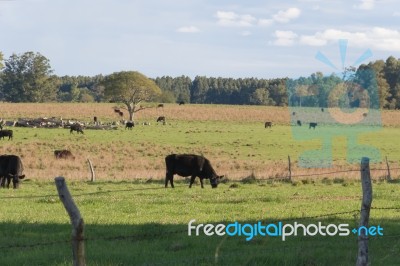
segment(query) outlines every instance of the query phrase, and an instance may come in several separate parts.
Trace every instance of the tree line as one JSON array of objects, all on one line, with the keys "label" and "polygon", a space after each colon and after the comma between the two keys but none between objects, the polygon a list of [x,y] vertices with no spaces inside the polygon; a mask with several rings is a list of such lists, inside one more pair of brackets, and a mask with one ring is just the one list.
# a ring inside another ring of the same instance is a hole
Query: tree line
[{"label": "tree line", "polygon": [[[345,104],[354,107],[367,104],[373,108],[396,109],[400,108],[400,59],[391,56],[384,60],[379,60],[361,65],[357,68],[351,67],[346,69],[341,73],[336,73],[326,76],[319,72],[314,73],[307,77],[301,77],[296,79],[286,78],[267,79],[251,78],[230,78],[197,76],[193,79],[187,76],[174,77],[166,76],[149,79],[161,89],[161,93],[154,94],[151,101],[166,103],[179,102],[205,104],[227,104],[250,105],[283,106],[314,106],[325,107]],[[104,87],[108,77],[100,74],[95,76],[59,76],[55,75],[49,60],[44,55],[30,51],[22,54],[14,54],[5,60],[0,51],[0,100],[11,102],[104,102],[112,100]]]}]

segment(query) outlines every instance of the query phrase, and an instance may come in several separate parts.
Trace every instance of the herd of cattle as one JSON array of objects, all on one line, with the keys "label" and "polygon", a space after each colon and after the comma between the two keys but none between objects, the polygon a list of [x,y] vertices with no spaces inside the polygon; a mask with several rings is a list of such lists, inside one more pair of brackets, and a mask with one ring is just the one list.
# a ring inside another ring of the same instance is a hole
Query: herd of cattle
[{"label": "herd of cattle", "polygon": [[[217,175],[209,160],[203,156],[191,154],[171,154],[165,157],[166,172],[165,183],[165,187],[168,187],[168,182],[174,189],[173,179],[175,174],[185,177],[191,176],[190,181],[189,188],[191,188],[194,182],[196,177],[199,177],[201,186],[203,189],[203,179],[209,179],[212,188],[216,188],[222,176]],[[0,181],[1,187],[9,186],[12,180],[13,184],[13,188],[18,188],[19,180],[24,178],[22,161],[17,155],[0,155]],[[56,159],[75,159],[70,150],[55,150],[54,155]],[[82,123],[74,123],[69,125],[70,133],[76,132],[84,135]],[[13,130],[3,130],[0,124],[0,139],[3,139],[8,136],[10,141],[13,137]],[[132,129],[135,125],[133,121],[127,121],[125,124],[125,129]],[[159,116],[156,121],[165,124],[166,120],[164,116]],[[273,123],[268,120],[265,124],[265,128],[271,128]],[[309,128],[315,128],[318,124],[312,121],[309,125]],[[302,124],[300,120],[297,120],[297,125],[301,126]],[[115,110],[120,115],[124,114],[119,110]],[[94,117],[95,125],[97,122],[97,117]],[[161,104],[157,107],[163,107]]]},{"label": "herd of cattle", "polygon": [[[317,124],[316,122],[310,122],[309,125],[309,129],[313,128],[314,129],[316,128]],[[272,122],[268,121],[266,122],[265,123],[265,128],[271,128],[272,126]],[[298,126],[302,126],[302,124],[301,120],[297,120],[297,124]]]}]

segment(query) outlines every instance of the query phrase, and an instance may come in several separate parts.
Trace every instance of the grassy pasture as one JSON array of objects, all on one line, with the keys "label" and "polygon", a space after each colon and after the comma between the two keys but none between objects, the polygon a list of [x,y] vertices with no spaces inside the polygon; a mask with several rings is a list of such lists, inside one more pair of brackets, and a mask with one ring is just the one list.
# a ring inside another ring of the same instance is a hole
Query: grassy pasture
[{"label": "grassy pasture", "polygon": [[[326,172],[326,170],[296,168],[298,155],[304,151],[321,148],[320,134],[330,126],[321,127],[314,131],[304,126],[300,130],[311,137],[307,140],[296,140],[293,136],[289,121],[288,109],[283,108],[252,106],[238,106],[184,105],[166,104],[164,108],[150,108],[137,113],[135,120],[138,124],[132,131],[126,130],[122,127],[118,130],[108,131],[86,130],[84,135],[70,134],[67,129],[13,128],[15,137],[13,141],[0,141],[2,153],[22,155],[28,177],[37,180],[52,180],[54,176],[63,175],[76,180],[86,180],[90,177],[86,160],[91,159],[94,164],[98,180],[130,180],[139,178],[150,179],[162,179],[165,175],[164,157],[171,153],[192,153],[203,154],[211,160],[218,173],[224,174],[231,179],[240,179],[254,174],[257,178],[267,178],[287,175],[287,155],[292,157],[294,175],[306,175],[310,173]],[[101,121],[110,122],[119,119],[112,108],[115,104],[19,104],[1,103],[0,112],[4,120],[15,120],[19,118],[55,117],[72,118],[90,122],[95,114]],[[360,134],[359,142],[379,148],[382,156],[387,156],[393,169],[399,167],[400,154],[392,141],[400,137],[398,128],[400,119],[400,113],[390,111],[382,113],[384,128],[376,132]],[[332,139],[334,168],[330,170],[357,169],[359,165],[350,165],[346,163],[346,138],[338,136]],[[76,157],[75,161],[56,161],[53,156],[54,149],[70,149]],[[159,115],[167,116],[168,125],[158,125],[154,122]],[[273,121],[274,125],[271,129],[264,129],[263,121]],[[144,121],[151,122],[150,126],[139,125]],[[375,168],[382,168],[385,164],[377,164]],[[350,173],[347,178],[359,178]],[[399,176],[398,172],[393,170],[392,175]],[[339,127],[330,129],[340,131]],[[382,172],[379,176],[386,174]]]},{"label": "grassy pasture", "polygon": [[[297,221],[305,224],[321,222],[338,224],[344,222],[356,227],[359,218],[358,213],[337,214],[318,217],[321,215],[351,211],[360,209],[361,191],[358,172],[331,174],[324,173],[338,170],[359,169],[359,165],[346,163],[346,139],[340,136],[333,139],[333,155],[334,167],[330,169],[303,169],[296,166],[297,157],[302,152],[321,147],[317,132],[330,128],[311,130],[305,127],[300,130],[315,137],[308,140],[294,140],[290,126],[288,109],[252,106],[173,105],[167,103],[164,108],[153,108],[137,113],[136,122],[151,122],[150,126],[137,126],[131,131],[122,128],[111,131],[86,130],[84,135],[70,134],[68,129],[13,128],[15,137],[13,141],[0,140],[1,153],[17,154],[22,157],[27,177],[19,190],[0,190],[0,259],[0,265],[70,265],[71,260],[69,219],[57,197],[53,180],[55,176],[64,175],[86,222],[86,249],[88,265],[340,265],[354,265],[357,252],[357,242],[354,234],[347,237],[295,237],[284,242],[277,238],[257,237],[247,242],[243,237],[187,236],[187,222],[196,218],[196,224],[203,223],[256,222]],[[400,229],[398,225],[399,211],[398,184],[381,181],[386,174],[385,170],[372,171],[374,195],[373,206],[377,208],[396,208],[385,210],[375,209],[371,211],[371,225],[379,224],[384,227],[385,236],[370,240],[370,260],[373,265],[398,265],[399,241]],[[212,190],[207,182],[202,190],[198,184],[189,190],[184,178],[176,177],[177,189],[163,189],[163,180],[165,173],[164,156],[171,153],[200,153],[210,159],[217,173],[226,175],[229,181]],[[105,122],[119,120],[112,109],[115,104],[18,104],[0,103],[0,116],[4,119],[51,117],[73,118],[90,122],[94,116]],[[400,137],[400,112],[382,112],[383,129],[376,132],[360,134],[359,142],[377,147],[383,156],[388,156],[393,178],[398,178],[400,154],[394,142]],[[271,178],[287,176],[287,155],[292,157],[294,175],[305,175],[294,179],[293,184],[268,181],[245,184],[238,181],[246,177]],[[63,148],[70,149],[77,158],[73,160],[55,160],[52,151]],[[86,161],[90,157],[95,167],[97,183],[86,183],[90,176]],[[168,125],[156,125],[155,119],[161,115],[166,116]],[[58,243],[29,247],[7,247],[7,246],[54,242]],[[273,121],[272,129],[264,129],[264,121]],[[386,163],[376,163],[371,168],[386,168]]]},{"label": "grassy pasture", "polygon": [[[344,237],[291,237],[284,241],[277,237],[266,237],[258,236],[247,242],[244,237],[188,236],[187,225],[191,219],[196,219],[196,223],[226,224],[237,221],[244,223],[274,223],[281,221],[292,224],[296,221],[305,224],[315,223],[332,224],[347,223],[352,228],[358,226],[359,214],[351,211],[360,209],[361,194],[359,182],[338,180],[334,182],[315,182],[293,185],[288,183],[266,182],[249,184],[237,183],[226,183],[213,190],[208,183],[206,189],[201,189],[198,184],[189,190],[186,183],[178,182],[175,189],[163,189],[161,183],[129,182],[68,182],[69,187],[85,220],[87,265],[300,265],[354,265],[357,252],[357,243],[355,234]],[[70,265],[71,260],[69,219],[57,197],[53,182],[28,181],[20,191],[1,190],[3,204],[0,208],[0,249],[2,265]],[[370,237],[370,260],[373,265],[397,265],[399,261],[399,228],[400,208],[397,184],[381,182],[373,182],[374,195],[373,208],[397,208],[397,210],[372,209],[370,225],[381,225],[384,229],[384,237]],[[17,245],[25,245],[49,242],[53,244],[28,247],[6,247]],[[31,194],[44,197],[30,198]]]}]

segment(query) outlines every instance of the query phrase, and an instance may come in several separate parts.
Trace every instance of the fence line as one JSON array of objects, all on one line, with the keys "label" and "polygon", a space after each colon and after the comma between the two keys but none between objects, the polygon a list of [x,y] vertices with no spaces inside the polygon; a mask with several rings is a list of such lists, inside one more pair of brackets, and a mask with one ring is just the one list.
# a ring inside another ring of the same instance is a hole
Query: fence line
[{"label": "fence line", "polygon": [[[163,185],[162,187],[152,188],[136,188],[126,189],[114,190],[100,191],[92,192],[77,194],[73,194],[72,197],[77,197],[91,195],[95,195],[112,193],[119,192],[139,191],[150,190],[162,190],[166,188]],[[39,198],[58,197],[58,194],[49,194],[45,195],[40,195],[18,196],[0,197],[0,200],[7,199],[30,199]],[[353,172],[360,172],[360,170],[354,170],[345,170],[329,172],[317,173],[306,174],[298,175],[292,175],[291,177],[317,176],[318,175],[327,175],[340,173]],[[264,178],[254,179],[254,181],[279,181],[288,180],[288,175],[285,175],[277,177],[269,178]],[[227,183],[241,183],[245,182],[245,178],[241,180],[228,180]],[[387,169],[371,169],[371,171],[387,171]],[[393,168],[390,170],[395,170],[400,168]],[[177,187],[183,187],[178,185]]]},{"label": "fence line", "polygon": [[[143,239],[153,237],[163,237],[166,235],[171,235],[181,233],[187,233],[187,229],[179,229],[181,230],[169,231],[162,231],[155,233],[145,234],[123,235],[112,236],[92,237],[84,237],[83,240],[86,241],[102,241],[107,240],[111,241],[114,240],[118,241],[120,240]],[[4,246],[0,246],[0,250],[6,249],[21,248],[19,249],[28,248],[33,248],[43,246],[47,246],[55,244],[70,244],[71,240],[69,239],[67,240],[54,241],[46,242],[41,242],[30,244],[15,244]],[[328,213],[313,216],[293,217],[288,218],[284,219],[279,219],[279,221],[283,221],[302,220],[311,219],[341,215],[348,214],[357,213],[361,213],[362,209],[360,210],[354,210],[342,212]],[[371,207],[372,210],[400,210],[400,207]],[[384,237],[394,237],[392,238],[400,237],[400,235],[384,235]],[[376,238],[384,238],[380,237],[376,236]],[[225,220],[220,222],[226,222]],[[218,221],[214,223],[219,223]],[[273,221],[269,223],[274,223]]]}]

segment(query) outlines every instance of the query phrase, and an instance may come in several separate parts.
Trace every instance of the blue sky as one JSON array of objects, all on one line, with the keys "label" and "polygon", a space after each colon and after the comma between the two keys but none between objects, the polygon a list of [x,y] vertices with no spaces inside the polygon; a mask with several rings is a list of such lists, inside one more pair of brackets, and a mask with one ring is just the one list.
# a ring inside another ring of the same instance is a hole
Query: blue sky
[{"label": "blue sky", "polygon": [[322,1],[317,0],[271,1],[249,0],[245,1],[175,0],[0,0],[0,48],[6,59],[13,53],[20,54],[27,51],[39,52],[49,59],[55,75],[88,75],[105,74],[125,70],[137,70],[150,77],[187,75],[193,78],[197,75],[242,78],[248,77],[269,78],[307,76],[316,71],[331,73],[334,69],[314,58],[319,51],[341,68],[338,39],[348,39],[346,66],[352,65],[368,48],[373,54],[367,61],[385,59],[390,55],[400,58],[400,5],[393,0]]}]

